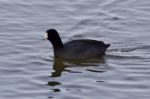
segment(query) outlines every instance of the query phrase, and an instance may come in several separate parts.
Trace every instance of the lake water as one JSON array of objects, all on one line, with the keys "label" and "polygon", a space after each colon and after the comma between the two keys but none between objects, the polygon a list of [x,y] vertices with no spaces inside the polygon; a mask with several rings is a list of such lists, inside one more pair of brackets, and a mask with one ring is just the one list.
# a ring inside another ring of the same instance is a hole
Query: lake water
[{"label": "lake water", "polygon": [[[60,0],[12,0],[0,0],[0,99],[150,99],[150,0]],[[76,39],[88,39],[102,40],[107,43],[112,44],[107,51],[106,56],[98,61],[74,62],[66,62],[54,59],[52,45],[47,41],[42,40],[45,31],[50,28],[54,28],[59,31],[61,37],[64,43],[65,42]]]}]

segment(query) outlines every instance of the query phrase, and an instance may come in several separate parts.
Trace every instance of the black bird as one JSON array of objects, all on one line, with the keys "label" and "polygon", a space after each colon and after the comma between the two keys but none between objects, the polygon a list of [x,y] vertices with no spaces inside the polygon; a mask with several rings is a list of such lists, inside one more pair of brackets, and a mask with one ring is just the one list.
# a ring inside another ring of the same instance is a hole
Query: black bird
[{"label": "black bird", "polygon": [[52,43],[54,52],[54,56],[57,57],[65,59],[87,59],[97,57],[103,56],[104,55],[106,50],[110,45],[111,44],[106,44],[102,41],[93,40],[89,39],[85,39],[73,40],[68,42],[64,44],[63,44],[61,39],[58,33],[55,29],[50,29],[46,31],[45,38],[49,40]]}]

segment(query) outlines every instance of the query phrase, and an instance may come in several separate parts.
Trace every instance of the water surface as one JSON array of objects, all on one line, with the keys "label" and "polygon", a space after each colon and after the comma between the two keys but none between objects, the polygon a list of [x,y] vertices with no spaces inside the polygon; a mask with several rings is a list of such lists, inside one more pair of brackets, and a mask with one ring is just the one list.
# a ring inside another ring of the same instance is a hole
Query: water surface
[{"label": "water surface", "polygon": [[[150,1],[146,0],[77,0],[73,1],[69,0],[53,1],[46,0],[40,1],[42,0],[0,0],[0,52],[0,98],[3,99],[72,99],[143,99],[150,99],[150,48],[150,5]],[[107,54],[104,58],[97,60],[89,60],[82,62],[68,62],[57,59],[54,59],[52,45],[47,41],[43,41],[42,38],[45,31],[50,28],[54,28],[58,30],[64,42],[76,39],[89,39],[102,40],[107,43],[111,43],[111,47],[108,49]]]}]

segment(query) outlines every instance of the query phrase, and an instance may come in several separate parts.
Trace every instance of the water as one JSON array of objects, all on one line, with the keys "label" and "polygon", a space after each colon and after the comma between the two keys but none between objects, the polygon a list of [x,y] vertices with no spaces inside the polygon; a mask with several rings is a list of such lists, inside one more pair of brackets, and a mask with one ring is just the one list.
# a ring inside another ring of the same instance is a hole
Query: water
[{"label": "water", "polygon": [[[14,0],[0,0],[0,52],[0,99],[73,99],[150,99],[150,48],[150,9],[150,0],[75,0],[63,0],[59,1],[53,0]],[[64,42],[66,42],[75,39],[87,38],[104,41],[112,46],[108,49],[107,54],[104,58],[96,61],[74,62],[66,62],[53,58],[53,52],[51,44],[47,41],[43,41],[42,38],[45,31],[50,28],[54,28],[58,30]]]}]

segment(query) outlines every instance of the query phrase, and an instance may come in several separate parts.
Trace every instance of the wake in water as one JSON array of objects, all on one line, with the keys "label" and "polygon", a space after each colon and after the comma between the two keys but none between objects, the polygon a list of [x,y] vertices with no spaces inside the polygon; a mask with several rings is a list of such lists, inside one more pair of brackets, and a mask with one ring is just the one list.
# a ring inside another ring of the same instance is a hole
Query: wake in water
[{"label": "wake in water", "polygon": [[133,51],[145,49],[146,51],[146,49],[150,49],[150,45],[142,45],[144,46],[132,47],[133,48],[129,47],[131,48],[127,48],[113,49],[107,50],[107,52],[132,52]]},{"label": "wake in water", "polygon": [[150,45],[142,45],[144,46],[130,47],[131,48],[127,47],[129,48],[125,47],[127,48],[113,49],[107,50],[107,56],[111,57],[122,58],[131,58],[134,59],[132,58],[136,59],[134,58],[138,59],[141,58],[139,59],[147,58],[145,54],[149,53],[150,47]]}]

